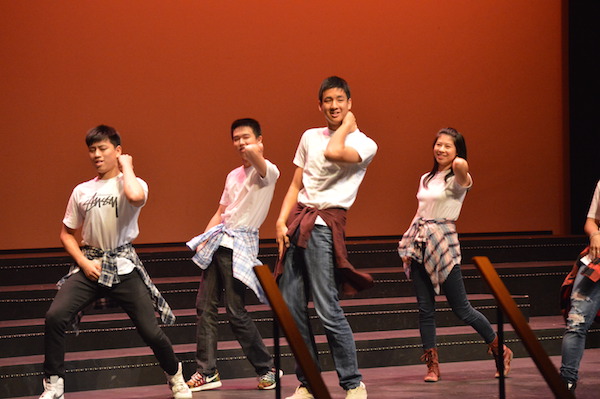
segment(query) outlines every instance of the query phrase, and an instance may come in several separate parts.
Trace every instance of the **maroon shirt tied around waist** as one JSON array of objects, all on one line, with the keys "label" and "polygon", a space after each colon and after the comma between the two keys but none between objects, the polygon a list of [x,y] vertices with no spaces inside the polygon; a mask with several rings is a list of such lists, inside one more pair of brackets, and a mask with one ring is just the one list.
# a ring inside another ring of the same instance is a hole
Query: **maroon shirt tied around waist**
[{"label": "maroon shirt tied around waist", "polygon": [[[317,209],[298,203],[296,207],[290,214],[287,222],[288,230],[287,234],[296,246],[305,249],[310,238],[317,216],[320,216],[331,230],[332,232],[335,267],[339,270],[342,281],[342,287],[341,291],[343,295],[351,296],[362,290],[372,287],[374,284],[372,276],[370,274],[357,271],[348,260],[345,238],[346,210],[342,208]],[[284,272],[284,261],[287,248],[279,259],[275,268],[275,278],[279,277]]]}]

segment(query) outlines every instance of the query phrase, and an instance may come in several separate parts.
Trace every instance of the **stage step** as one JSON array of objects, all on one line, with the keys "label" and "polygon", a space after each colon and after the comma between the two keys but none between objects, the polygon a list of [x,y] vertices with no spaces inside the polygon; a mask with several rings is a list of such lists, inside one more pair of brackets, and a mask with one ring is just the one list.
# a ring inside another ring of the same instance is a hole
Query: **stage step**
[{"label": "stage step", "polygon": [[[462,362],[443,362],[441,366],[442,378],[437,384],[424,383],[422,379],[425,373],[424,364],[370,368],[361,368],[361,372],[370,398],[383,399],[409,398],[415,399],[452,398],[460,395],[461,398],[492,398],[499,397],[499,380],[493,378],[494,366],[490,360]],[[531,358],[515,358],[512,363],[512,371],[506,381],[506,397],[510,398],[545,399],[553,397],[552,393]],[[69,391],[67,399],[102,399],[109,398],[122,399],[129,398],[164,399],[168,397],[169,391],[162,378],[149,385],[125,388],[110,388],[75,392]],[[275,397],[274,392],[268,393],[256,389],[256,381],[254,377],[237,379],[222,375],[223,386],[217,390],[198,393],[193,397],[217,399],[262,399]],[[600,349],[588,349],[582,361],[579,381],[576,393],[578,398],[596,398],[600,389],[600,381],[597,377],[597,370],[600,365]],[[343,399],[346,393],[339,387],[337,375],[334,371],[326,371],[321,374],[333,399]],[[285,374],[282,380],[282,398],[292,394],[298,383],[294,374]],[[552,356],[551,360],[557,368],[560,364],[561,356]],[[37,399],[38,395],[13,399]],[[67,388],[70,389],[70,380],[67,380]]]},{"label": "stage step", "polygon": [[[345,300],[341,302],[347,317],[355,332],[418,328],[418,321],[416,301],[414,297],[398,297],[394,298],[384,298]],[[127,315],[122,312],[112,314],[83,316],[78,336],[70,329],[67,334],[67,351],[87,351],[145,346]],[[0,354],[0,358],[32,355],[43,353],[44,319],[0,321],[0,342],[11,342]],[[176,311],[177,320],[173,326],[163,326],[164,330],[174,344],[195,342],[195,332],[196,320],[195,309]],[[272,312],[267,305],[251,305],[247,308],[264,338],[272,337]],[[491,295],[475,294],[469,296],[473,306],[487,316],[490,321],[495,322],[497,313],[495,301]],[[437,300],[438,311],[436,317],[438,326],[451,326],[460,323],[444,297],[440,296]],[[220,308],[218,331],[220,339],[225,341],[234,339],[224,308]],[[529,305],[527,296],[516,296],[515,300],[527,318],[529,314]],[[313,331],[318,334],[324,332],[311,305],[309,314],[313,323]]]},{"label": "stage step", "polygon": [[[468,235],[461,235],[461,244],[463,264],[470,264],[473,256],[486,256],[494,263],[556,261],[558,260],[572,262],[581,250],[588,244],[585,236],[554,236],[550,235],[534,236],[472,237]],[[48,250],[12,251],[0,251],[0,280],[2,286],[40,284],[55,284],[67,271],[72,261],[61,248]],[[198,276],[198,268],[190,260],[192,252],[182,244],[161,246],[149,245],[135,245],[136,250],[152,278],[194,276]],[[401,266],[397,251],[398,237],[377,238],[348,239],[347,244],[349,258],[352,264],[359,268],[384,268]],[[277,246],[270,240],[261,240],[259,260],[273,267],[277,258]]]},{"label": "stage step", "polygon": [[[559,287],[573,265],[570,261],[545,261],[541,262],[523,262],[501,263],[494,265],[507,287],[513,294],[530,296],[532,315],[550,315],[559,313],[558,292],[554,298],[548,298],[549,293],[547,287]],[[0,285],[0,312],[5,320],[30,319],[43,318],[56,293],[55,283],[20,285]],[[359,270],[372,274],[375,282],[375,287],[359,293],[353,298],[357,299],[414,296],[414,288],[399,267],[372,268],[364,267]],[[173,309],[188,309],[193,308],[200,278],[198,268],[194,266],[192,270],[196,272],[195,276],[162,277],[152,279]],[[461,266],[467,293],[490,294],[489,289],[474,266],[470,264],[465,264]],[[85,311],[89,315],[112,313],[116,311],[109,300],[98,307],[91,307]],[[247,290],[246,303],[251,305],[260,303],[251,291]],[[535,285],[530,283],[536,281]]]},{"label": "stage step", "polygon": [[[564,325],[558,311],[558,290],[576,255],[584,246],[584,237],[489,237],[461,238],[464,263],[461,267],[471,302],[492,321],[496,320],[496,306],[489,290],[470,260],[475,255],[488,255],[549,353],[558,354]],[[0,253],[0,398],[40,394],[41,390],[44,316],[56,292],[55,283],[67,272],[70,260],[62,250],[22,253]],[[342,304],[355,333],[360,367],[364,369],[389,365],[417,364],[422,353],[417,325],[418,319],[412,283],[404,276],[396,250],[397,238],[348,240],[349,259],[356,267],[373,275],[376,285],[351,299],[343,299]],[[69,331],[67,343],[68,392],[94,389],[152,385],[165,379],[149,348],[145,346],[120,308],[106,300],[100,307],[86,310],[79,337]],[[181,245],[172,246],[138,246],[138,252],[153,279],[178,316],[176,325],[164,327],[184,365],[186,377],[194,371],[195,312],[194,307],[200,272],[190,260],[190,251]],[[442,296],[438,304],[437,321],[441,362],[490,359],[480,337],[469,327],[463,327]],[[221,307],[219,327],[219,369],[225,379],[252,377],[254,372],[233,337]],[[247,305],[268,346],[272,346],[272,314],[267,306],[260,304],[248,289]],[[332,365],[322,328],[311,310],[324,370],[332,370]],[[261,260],[272,267],[276,259],[275,243],[261,242]],[[286,344],[282,339],[282,362],[287,375],[293,374],[294,360]],[[524,350],[508,327],[507,340],[517,356],[525,356]],[[600,347],[600,332],[593,328],[587,341],[590,347]]]},{"label": "stage step", "polygon": [[[67,353],[67,378],[70,391],[88,390],[92,387],[108,387],[112,388],[152,384],[164,378],[149,347],[130,348]],[[361,370],[375,367],[419,364],[422,350],[418,329],[399,330],[355,333],[358,359]],[[41,371],[42,355],[0,359],[1,380],[0,397],[36,395],[41,389]],[[483,360],[493,361],[487,353],[487,346],[469,326],[438,328],[438,344],[441,362]],[[254,371],[243,355],[236,341],[220,341],[219,346],[218,368],[223,378],[253,377]],[[530,324],[549,355],[559,355],[564,326],[561,317],[538,317],[530,319]],[[174,346],[183,363],[185,375],[189,377],[195,368],[193,354],[195,347],[193,343]],[[333,366],[325,336],[319,334],[316,338],[322,370],[332,370]],[[528,356],[512,329],[506,325],[506,342],[518,357]],[[282,367],[287,374],[292,374],[294,369],[293,355],[283,339],[281,343]],[[591,329],[588,339],[588,347],[600,347],[600,329]],[[272,347],[273,339],[264,339],[267,346]]]}]

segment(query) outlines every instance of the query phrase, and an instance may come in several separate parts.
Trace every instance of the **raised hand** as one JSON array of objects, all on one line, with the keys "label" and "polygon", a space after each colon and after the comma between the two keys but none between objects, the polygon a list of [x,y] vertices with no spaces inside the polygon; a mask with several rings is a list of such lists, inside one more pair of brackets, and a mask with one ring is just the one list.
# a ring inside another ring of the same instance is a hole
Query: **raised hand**
[{"label": "raised hand", "polygon": [[352,132],[358,129],[355,115],[350,111],[348,111],[348,112],[345,116],[342,122],[342,124],[347,126],[349,128],[350,132]]},{"label": "raised hand", "polygon": [[122,172],[124,168],[130,169],[133,169],[133,160],[131,155],[126,154],[122,154],[118,156],[118,157],[119,168]]}]

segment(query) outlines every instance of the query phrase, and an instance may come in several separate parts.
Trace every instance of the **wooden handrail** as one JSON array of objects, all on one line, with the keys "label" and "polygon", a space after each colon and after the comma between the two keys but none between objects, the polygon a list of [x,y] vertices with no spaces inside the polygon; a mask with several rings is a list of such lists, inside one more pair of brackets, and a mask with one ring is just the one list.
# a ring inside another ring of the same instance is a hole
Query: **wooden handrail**
[{"label": "wooden handrail", "polygon": [[490,288],[497,301],[499,306],[509,319],[515,331],[521,339],[525,347],[555,396],[560,399],[575,399],[574,395],[568,391],[557,370],[551,361],[532,330],[503,282],[488,258],[481,256],[477,256],[472,259]]},{"label": "wooden handrail", "polygon": [[254,271],[260,282],[278,322],[282,329],[291,348],[296,360],[308,382],[311,392],[315,398],[322,399],[331,399],[330,394],[322,378],[320,371],[314,361],[308,350],[304,341],[276,283],[271,271],[267,265],[254,266]]}]

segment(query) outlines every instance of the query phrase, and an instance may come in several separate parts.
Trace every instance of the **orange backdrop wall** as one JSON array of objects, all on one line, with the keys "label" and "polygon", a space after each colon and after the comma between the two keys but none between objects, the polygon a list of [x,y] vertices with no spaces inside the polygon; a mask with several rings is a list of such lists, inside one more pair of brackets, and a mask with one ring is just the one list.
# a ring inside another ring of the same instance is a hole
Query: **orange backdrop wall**
[{"label": "orange backdrop wall", "polygon": [[351,1],[107,1],[4,1],[0,2],[0,142],[2,171],[0,249],[59,247],[58,232],[68,198],[74,185],[95,176],[83,140],[86,130],[101,123],[115,126],[122,133],[124,151],[133,155],[136,173],[150,184],[150,198],[141,215],[139,243],[183,242],[202,231],[217,207],[226,173],[241,163],[230,142],[229,125],[234,118],[252,116],[263,124],[266,156],[280,167],[281,174],[269,216],[260,232],[263,238],[274,238],[274,222],[293,172],[292,157],[303,130],[324,124],[317,107],[317,90],[322,79],[335,73],[349,80],[359,127],[377,142],[380,150],[369,169],[356,202],[349,214],[348,236],[402,235],[415,212],[418,177],[431,167],[433,134],[441,127],[453,126],[465,134],[474,186],[467,197],[458,226],[460,232],[484,232],[550,230],[559,235],[567,231],[566,95],[564,85],[563,4],[561,0]]}]

